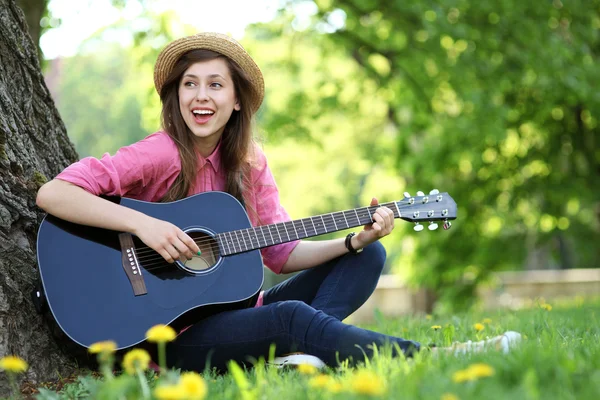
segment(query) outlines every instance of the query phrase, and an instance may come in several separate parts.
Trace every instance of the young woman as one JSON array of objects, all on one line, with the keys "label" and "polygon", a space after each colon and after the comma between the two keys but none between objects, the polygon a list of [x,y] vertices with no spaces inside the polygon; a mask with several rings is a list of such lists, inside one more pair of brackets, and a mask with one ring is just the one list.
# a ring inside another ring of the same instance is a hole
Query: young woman
[{"label": "young woman", "polygon": [[[251,128],[253,117],[263,101],[264,85],[261,71],[241,45],[226,35],[211,33],[202,33],[174,41],[160,53],[155,66],[154,81],[162,102],[162,130],[100,159],[85,158],[71,165],[39,190],[36,203],[48,213],[72,222],[134,234],[169,262],[189,260],[200,251],[196,243],[177,226],[105,200],[98,195],[123,196],[151,202],[172,201],[206,191],[225,191],[237,198],[245,207],[253,226],[289,221],[289,217],[279,200],[278,190],[264,154],[253,141]],[[317,241],[294,241],[261,250],[265,265],[276,273],[302,272],[261,294],[255,308],[223,312],[206,318],[180,333],[168,350],[170,364],[184,369],[203,370],[207,364],[224,370],[229,359],[244,363],[269,354],[269,349],[274,343],[277,356],[299,351],[313,356],[300,357],[300,362],[322,362],[332,366],[347,358],[353,363],[372,355],[372,345],[395,344],[394,348],[409,356],[420,348],[419,343],[354,327],[341,322],[365,302],[374,290],[385,262],[385,250],[378,240],[394,229],[393,212],[385,207],[378,207],[372,222],[360,232],[340,239]],[[494,344],[503,346],[510,336],[494,338]],[[294,357],[282,357],[279,362],[294,361]],[[483,347],[483,343],[463,348],[467,349]],[[378,205],[374,197],[370,205]]]}]

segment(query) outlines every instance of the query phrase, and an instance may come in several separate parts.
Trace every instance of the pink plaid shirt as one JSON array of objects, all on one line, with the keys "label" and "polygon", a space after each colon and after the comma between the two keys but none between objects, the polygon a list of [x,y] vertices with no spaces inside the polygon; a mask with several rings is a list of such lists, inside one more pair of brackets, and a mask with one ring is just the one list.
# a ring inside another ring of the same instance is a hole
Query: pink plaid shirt
[{"label": "pink plaid shirt", "polygon": [[[146,201],[155,202],[162,198],[173,183],[181,170],[181,165],[177,146],[165,132],[157,132],[136,143],[122,148],[113,156],[107,153],[100,159],[90,157],[84,158],[66,168],[56,178],[75,184],[95,195],[104,195],[126,197]],[[256,146],[254,164],[251,174],[252,185],[246,195],[247,207],[256,211],[257,217],[250,211],[249,216],[253,226],[289,221],[290,217],[280,203],[278,190],[264,153]],[[220,162],[220,144],[208,158],[199,157],[196,180],[188,195],[211,191],[225,191],[226,177]],[[277,274],[281,273],[282,267],[299,241],[295,241],[261,249],[264,264]]]}]

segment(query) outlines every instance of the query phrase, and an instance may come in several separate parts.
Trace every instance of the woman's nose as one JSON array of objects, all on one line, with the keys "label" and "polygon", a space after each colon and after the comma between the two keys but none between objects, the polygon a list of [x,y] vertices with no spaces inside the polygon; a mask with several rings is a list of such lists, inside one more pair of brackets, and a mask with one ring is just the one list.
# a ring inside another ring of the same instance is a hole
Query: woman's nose
[{"label": "woman's nose", "polygon": [[208,92],[207,88],[202,85],[201,84],[198,88],[196,96],[197,99],[201,101],[208,100],[209,98]]}]

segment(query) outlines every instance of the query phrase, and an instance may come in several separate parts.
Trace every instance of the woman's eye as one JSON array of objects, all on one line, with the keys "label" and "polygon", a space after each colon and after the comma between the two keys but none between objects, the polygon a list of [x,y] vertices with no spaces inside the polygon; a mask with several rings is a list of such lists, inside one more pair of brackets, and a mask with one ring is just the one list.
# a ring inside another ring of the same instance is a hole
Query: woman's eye
[{"label": "woman's eye", "polygon": [[184,86],[189,87],[191,87],[195,85],[195,83],[191,81],[187,81],[189,82],[185,82],[184,85]]},{"label": "woman's eye", "polygon": [[217,88],[221,88],[222,86],[223,85],[217,82],[214,82],[210,85]]}]

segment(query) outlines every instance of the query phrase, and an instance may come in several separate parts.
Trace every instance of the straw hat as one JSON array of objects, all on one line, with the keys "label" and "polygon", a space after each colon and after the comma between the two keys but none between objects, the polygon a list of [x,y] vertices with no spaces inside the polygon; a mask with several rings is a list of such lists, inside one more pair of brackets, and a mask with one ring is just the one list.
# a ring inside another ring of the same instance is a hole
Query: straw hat
[{"label": "straw hat", "polygon": [[259,68],[254,61],[241,45],[234,39],[224,34],[205,32],[178,39],[172,42],[163,49],[159,55],[156,62],[154,72],[154,81],[156,90],[159,94],[162,87],[177,61],[183,54],[191,50],[200,49],[210,50],[221,54],[234,61],[248,76],[252,89],[251,106],[254,113],[258,110],[263,100],[264,94],[264,82],[262,74]]}]

